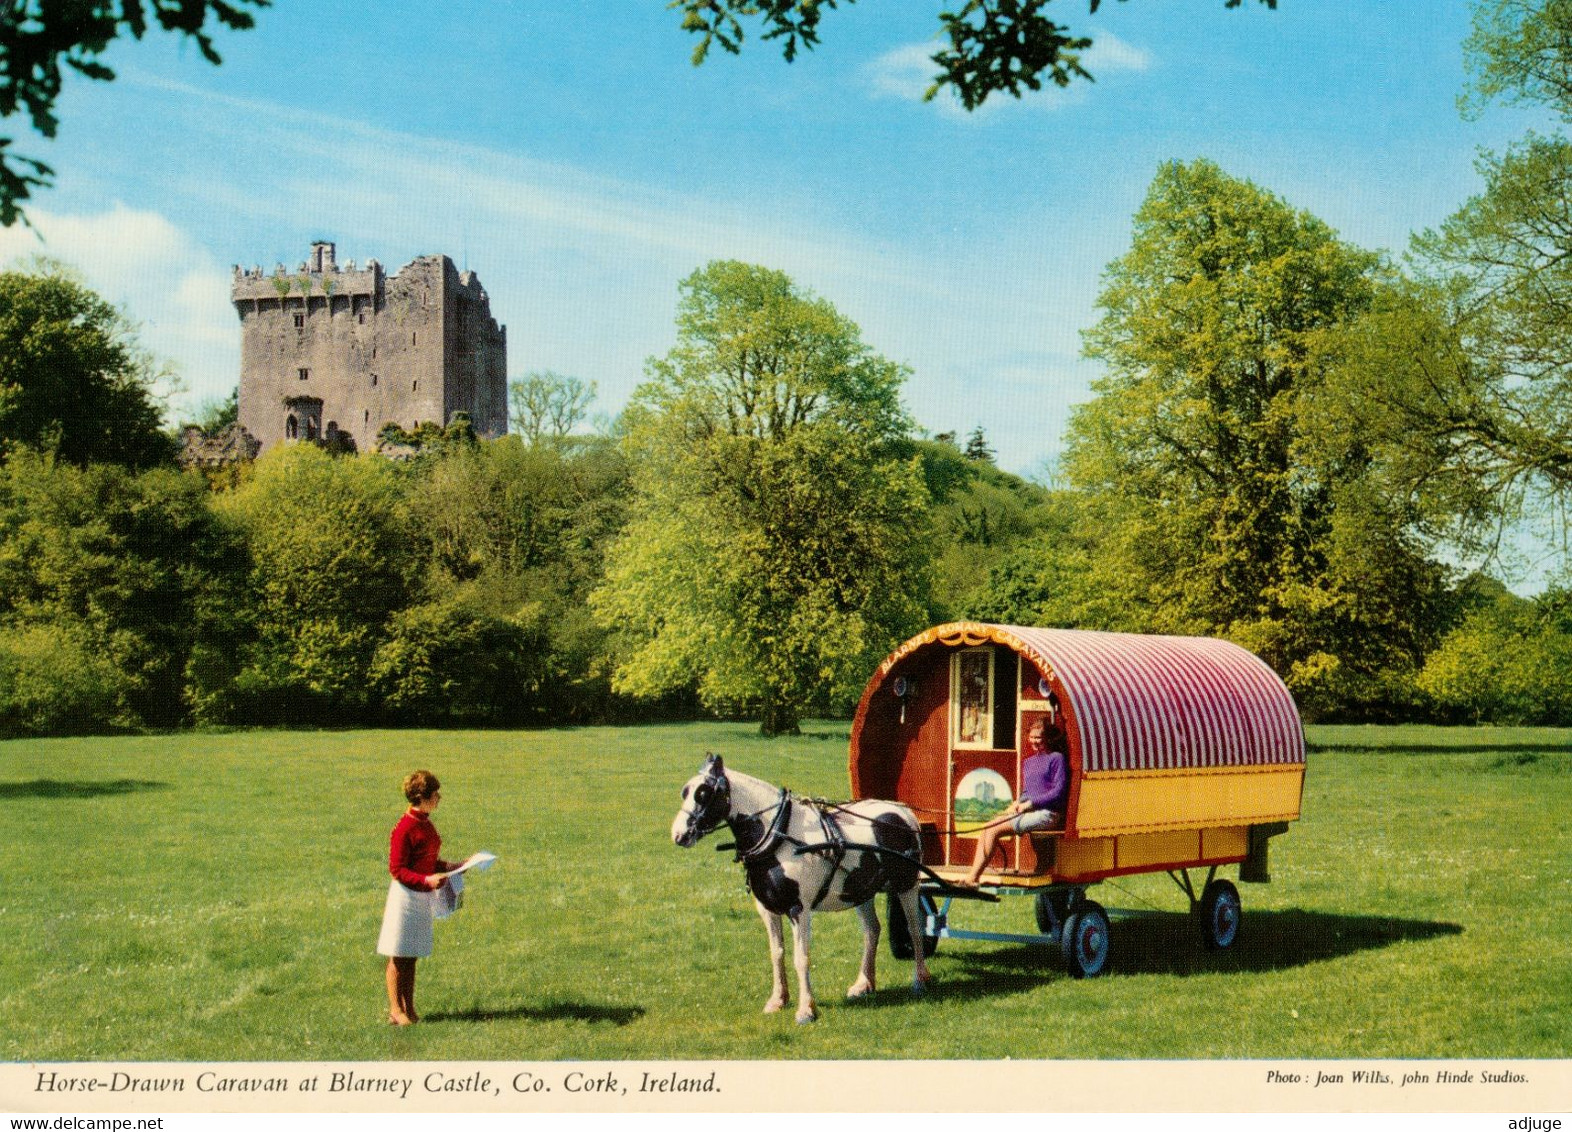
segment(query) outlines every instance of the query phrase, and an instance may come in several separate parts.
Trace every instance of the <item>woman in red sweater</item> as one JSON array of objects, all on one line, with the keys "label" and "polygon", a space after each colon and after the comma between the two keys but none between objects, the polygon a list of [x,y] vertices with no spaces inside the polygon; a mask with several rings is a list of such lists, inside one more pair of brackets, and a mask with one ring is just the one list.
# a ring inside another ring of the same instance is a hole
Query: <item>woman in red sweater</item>
[{"label": "woman in red sweater", "polygon": [[439,858],[441,839],[429,817],[440,803],[440,782],[430,771],[417,770],[405,778],[402,790],[411,805],[393,828],[390,841],[389,870],[392,876],[377,951],[388,958],[386,976],[390,1023],[407,1026],[419,1020],[414,1004],[416,961],[432,953],[435,892],[447,882],[447,873],[456,866]]}]

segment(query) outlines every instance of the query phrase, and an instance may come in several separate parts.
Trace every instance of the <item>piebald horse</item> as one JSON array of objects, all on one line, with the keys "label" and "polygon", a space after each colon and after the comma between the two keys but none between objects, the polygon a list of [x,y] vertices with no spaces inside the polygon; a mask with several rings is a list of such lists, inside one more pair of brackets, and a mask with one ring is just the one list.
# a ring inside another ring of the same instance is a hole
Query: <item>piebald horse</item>
[{"label": "piebald horse", "polygon": [[682,804],[671,826],[675,844],[686,849],[724,825],[731,829],[738,859],[745,865],[747,883],[768,933],[773,985],[764,1013],[780,1011],[788,1002],[781,915],[791,920],[799,996],[796,1021],[804,1024],[818,1018],[809,975],[810,923],[814,911],[833,912],[855,907],[862,922],[864,947],[858,977],[846,992],[852,1000],[875,990],[875,964],[880,927],[873,897],[883,891],[897,894],[914,944],[914,993],[922,993],[930,977],[924,959],[919,912],[920,828],[909,808],[889,801],[868,800],[835,805],[802,799],[756,778],[726,769],[720,757],[712,754],[682,789]]}]

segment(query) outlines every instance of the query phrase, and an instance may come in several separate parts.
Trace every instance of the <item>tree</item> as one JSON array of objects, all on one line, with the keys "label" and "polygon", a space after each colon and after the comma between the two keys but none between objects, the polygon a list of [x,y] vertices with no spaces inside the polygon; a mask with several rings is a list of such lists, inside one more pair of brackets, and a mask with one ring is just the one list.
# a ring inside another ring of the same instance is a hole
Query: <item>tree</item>
[{"label": "tree", "polygon": [[376,456],[336,459],[312,445],[295,444],[271,450],[255,463],[251,477],[217,502],[220,513],[240,528],[250,552],[250,575],[242,592],[249,638],[233,657],[233,680],[227,683],[217,657],[210,657],[211,716],[272,723],[340,721],[366,718],[374,706],[370,674],[376,649],[386,638],[393,615],[410,604],[418,561],[400,521],[400,469]]},{"label": "tree", "polygon": [[187,717],[184,687],[189,663],[205,641],[219,648],[223,608],[243,582],[244,555],[236,537],[212,514],[203,480],[167,468],[135,473],[111,464],[79,468],[22,448],[0,467],[0,733],[99,730],[109,726],[175,726]]},{"label": "tree", "polygon": [[1521,433],[1528,421],[1500,412],[1498,372],[1474,353],[1465,328],[1470,320],[1457,288],[1402,279],[1376,289],[1369,309],[1320,337],[1315,354],[1328,379],[1307,409],[1306,429],[1329,453],[1353,437],[1362,448],[1365,476],[1380,483],[1381,497],[1403,503],[1415,529],[1431,542],[1448,544],[1460,556],[1496,557],[1509,521],[1517,514],[1530,477],[1523,462],[1508,455],[1536,447]]},{"label": "tree", "polygon": [[[1430,279],[1428,311],[1405,316],[1407,327],[1427,326],[1424,341],[1438,346],[1399,360],[1399,375],[1423,367],[1423,382],[1410,377],[1382,383],[1392,406],[1411,425],[1410,441],[1450,452],[1450,464],[1473,473],[1481,489],[1494,494],[1501,516],[1544,508],[1563,512],[1572,488],[1572,282],[1572,143],[1560,134],[1530,134],[1501,153],[1484,153],[1477,162],[1486,187],[1441,225],[1414,238],[1414,257]],[[1572,121],[1572,4],[1564,0],[1480,0],[1465,54],[1471,82],[1464,109],[1473,113],[1492,99],[1547,107],[1564,121]]]},{"label": "tree", "polygon": [[977,425],[969,436],[964,452],[965,457],[970,460],[989,463],[993,462],[995,455],[995,450],[988,444],[982,425]]},{"label": "tree", "polygon": [[238,421],[239,389],[238,383],[225,398],[208,398],[199,404],[196,424],[205,434],[215,434]]},{"label": "tree", "polygon": [[[626,520],[627,464],[614,442],[596,437],[575,445],[527,444],[517,435],[449,450],[438,459],[412,465],[414,481],[403,502],[404,525],[426,563],[424,591],[440,615],[407,620],[398,629],[426,632],[468,616],[486,641],[503,640],[494,623],[502,622],[530,638],[531,679],[491,685],[490,693],[498,715],[562,720],[603,715],[610,692],[605,630],[594,624],[586,607],[586,596],[601,577],[603,550]],[[463,663],[462,653],[446,653],[457,663]],[[389,706],[409,699],[404,691]]]},{"label": "tree", "polygon": [[1442,718],[1456,722],[1565,726],[1572,718],[1572,620],[1568,616],[1570,591],[1554,583],[1535,599],[1518,598],[1496,585],[1481,588],[1460,620],[1428,657],[1416,683]]},{"label": "tree", "polygon": [[[1566,317],[1572,298],[1572,144],[1564,136],[1531,134],[1502,153],[1481,155],[1479,164],[1486,188],[1440,226],[1415,238],[1415,253],[1451,299],[1448,317],[1467,354],[1454,383],[1468,388],[1467,411],[1439,418],[1452,441],[1504,488],[1542,490],[1564,498],[1572,483],[1572,324]],[[1564,0],[1484,0],[1476,7],[1473,33],[1465,45],[1473,110],[1490,99],[1545,105],[1565,121],[1572,121],[1572,4]]]},{"label": "tree", "polygon": [[[59,124],[54,109],[62,88],[62,65],[92,80],[112,81],[116,74],[100,60],[110,43],[125,33],[140,40],[151,23],[195,41],[204,58],[215,65],[221,62],[208,29],[209,15],[217,24],[238,30],[253,27],[254,18],[245,8],[266,8],[272,0],[74,0],[68,4],[44,0],[11,0],[0,15],[0,118],[26,111],[35,130],[46,138],[54,138]],[[54,170],[40,161],[7,152],[12,138],[0,137],[0,224],[9,227],[24,216],[21,206],[34,189],[49,186]]]},{"label": "tree", "polygon": [[905,371],[864,346],[856,326],[780,272],[736,262],[714,262],[681,283],[677,345],[663,358],[652,360],[625,416],[634,487],[631,522],[608,553],[605,580],[590,599],[598,620],[620,636],[615,688],[645,697],[695,684],[707,704],[757,709],[764,734],[794,732],[803,709],[852,699],[879,658],[925,619],[926,498],[917,461],[894,452],[911,427],[898,398]]},{"label": "tree", "polygon": [[[924,97],[930,101],[946,86],[953,87],[966,110],[975,110],[993,93],[1007,93],[1019,99],[1024,91],[1039,91],[1045,78],[1063,88],[1076,78],[1092,81],[1093,77],[1081,64],[1081,53],[1093,45],[1090,37],[1073,34],[1069,27],[1050,20],[1043,14],[1051,0],[967,0],[958,10],[941,12],[938,18],[949,45],[930,56],[939,71]],[[713,44],[732,54],[739,54],[746,35],[743,21],[756,19],[763,25],[762,40],[782,39],[784,59],[792,62],[800,47],[810,49],[818,43],[818,26],[824,11],[836,9],[838,0],[671,0],[669,6],[683,11],[683,28],[701,38],[692,55],[695,66],[703,62]],[[1088,12],[1095,15],[1103,0],[1088,0]],[[1226,9],[1241,7],[1243,0],[1223,0]],[[1278,0],[1258,0],[1274,11]]]},{"label": "tree", "polygon": [[115,308],[55,266],[44,264],[35,272],[0,271],[0,447],[19,444],[54,449],[62,459],[75,463],[110,462],[138,469],[173,460],[173,441],[161,431],[160,411],[152,389],[158,376],[149,355],[137,344],[128,320]]},{"label": "tree", "polygon": [[387,638],[376,649],[369,675],[380,696],[382,709],[394,718],[429,725],[440,720],[467,724],[527,721],[539,705],[549,641],[538,626],[528,626],[476,612],[461,601],[447,600],[411,606],[392,615]]},{"label": "tree", "polygon": [[[1047,489],[1002,470],[985,461],[969,458],[956,447],[951,438],[915,441],[932,504],[930,526],[933,537],[933,621],[975,618],[988,603],[990,571],[1022,544],[1059,523],[1059,509],[1057,497]],[[1047,624],[1047,620],[1014,623]]]},{"label": "tree", "polygon": [[1572,4],[1564,0],[1475,0],[1472,32],[1464,44],[1464,58],[1470,84],[1462,104],[1466,113],[1477,114],[1492,98],[1518,104],[1549,105],[1565,118],[1572,109]]},{"label": "tree", "polygon": [[1323,223],[1205,161],[1162,166],[1136,218],[1132,247],[1105,274],[1101,321],[1086,334],[1087,352],[1108,366],[1095,398],[1073,413],[1065,468],[1103,530],[1103,576],[1132,612],[1145,608],[1149,629],[1228,635],[1264,655],[1315,708],[1377,694],[1382,674],[1417,665],[1438,629],[1432,612],[1444,590],[1445,572],[1426,558],[1412,499],[1383,495],[1385,453],[1357,421],[1338,415],[1330,371],[1317,350],[1323,337],[1369,310],[1388,277],[1377,256],[1342,243]]},{"label": "tree", "polygon": [[523,379],[509,383],[509,398],[512,426],[532,445],[542,440],[559,441],[570,433],[584,418],[596,395],[596,384],[546,370],[529,372]]}]

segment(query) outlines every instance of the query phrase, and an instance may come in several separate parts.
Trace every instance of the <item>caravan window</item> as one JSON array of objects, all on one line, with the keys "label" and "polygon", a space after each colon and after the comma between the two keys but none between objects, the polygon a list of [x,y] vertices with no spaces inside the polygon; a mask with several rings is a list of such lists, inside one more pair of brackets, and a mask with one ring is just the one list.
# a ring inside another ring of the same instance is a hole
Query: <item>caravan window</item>
[{"label": "caravan window", "polygon": [[993,677],[994,649],[986,647],[964,649],[953,655],[951,663],[951,699],[952,747],[990,749],[993,744]]}]

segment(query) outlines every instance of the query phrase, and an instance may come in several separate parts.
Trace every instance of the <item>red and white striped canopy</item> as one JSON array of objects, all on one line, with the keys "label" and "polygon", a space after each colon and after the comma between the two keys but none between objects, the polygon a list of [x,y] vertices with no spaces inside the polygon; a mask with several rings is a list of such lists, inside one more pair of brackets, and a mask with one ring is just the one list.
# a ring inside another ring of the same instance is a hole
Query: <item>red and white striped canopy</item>
[{"label": "red and white striped canopy", "polygon": [[956,634],[986,638],[1014,648],[1059,682],[1078,733],[1082,770],[1101,771],[1292,764],[1306,761],[1301,721],[1292,695],[1271,668],[1249,651],[1225,640],[962,623],[930,628],[923,638],[952,639]]}]

